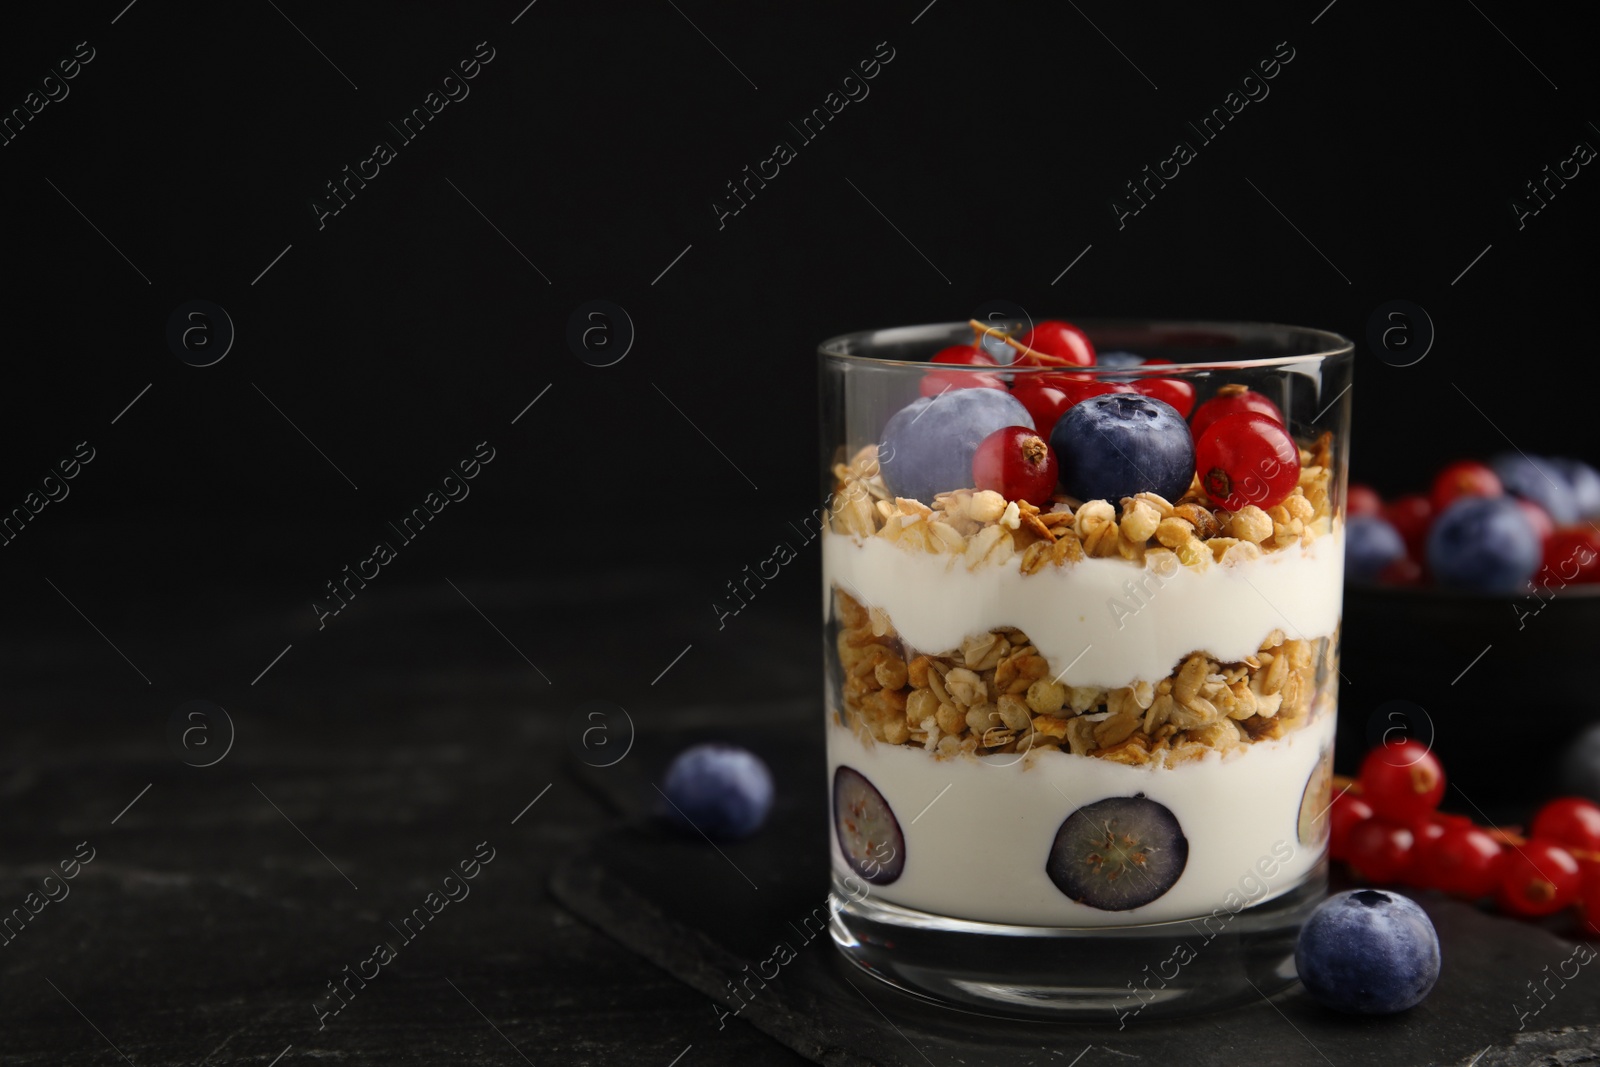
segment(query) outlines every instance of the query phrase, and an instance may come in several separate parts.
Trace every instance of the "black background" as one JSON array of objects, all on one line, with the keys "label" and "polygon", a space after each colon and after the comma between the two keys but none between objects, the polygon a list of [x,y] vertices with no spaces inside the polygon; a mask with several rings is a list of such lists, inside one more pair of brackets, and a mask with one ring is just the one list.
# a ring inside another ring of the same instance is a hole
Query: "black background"
[{"label": "black background", "polygon": [[[426,588],[459,610],[449,577],[492,616],[515,607],[514,578],[550,606],[504,635],[556,678],[603,643],[614,659],[577,688],[640,708],[716,698],[773,652],[767,622],[814,619],[815,559],[752,607],[753,621],[716,638],[710,600],[818,502],[815,346],[855,329],[965,318],[997,298],[1044,317],[1268,320],[1332,329],[1357,342],[1352,478],[1391,494],[1417,488],[1446,460],[1509,448],[1598,459],[1588,387],[1600,180],[1589,165],[1520,229],[1510,201],[1580,141],[1599,146],[1590,23],[1573,6],[1501,3],[1164,5],[823,4],[604,3],[213,5],[114,0],[8,11],[0,51],[0,109],[8,111],[83,40],[96,56],[0,155],[0,192],[6,205],[0,512],[17,506],[85,440],[96,457],[0,554],[7,617],[0,671],[34,680],[7,708],[13,774],[74,715],[87,745],[156,744],[171,708],[199,695],[253,714],[372,721],[384,709],[334,692],[433,652],[463,668],[510,654],[467,613],[453,645],[421,650],[384,639],[386,596]],[[321,636],[312,599],[485,439],[496,460]],[[1143,211],[1119,228],[1111,202],[1282,43],[1295,58]],[[596,298],[624,306],[638,334],[626,358],[609,368],[585,365],[565,342],[573,309]],[[168,316],[194,298],[225,307],[237,332],[230,354],[212,367],[189,367],[166,344]],[[1420,364],[1390,367],[1367,344],[1373,310],[1397,298],[1426,308],[1438,336]],[[410,145],[387,131],[482,42],[495,57]],[[790,130],[883,42],[894,56],[813,143]],[[398,157],[320,229],[309,204],[383,138]],[[798,157],[721,227],[714,203],[782,140]],[[812,697],[814,645],[804,644],[771,688]],[[700,643],[659,688],[648,682],[688,642]],[[31,815],[70,822],[69,805],[34,802]],[[295,648],[257,687],[245,683],[289,643]],[[619,611],[617,589],[653,604]]]}]

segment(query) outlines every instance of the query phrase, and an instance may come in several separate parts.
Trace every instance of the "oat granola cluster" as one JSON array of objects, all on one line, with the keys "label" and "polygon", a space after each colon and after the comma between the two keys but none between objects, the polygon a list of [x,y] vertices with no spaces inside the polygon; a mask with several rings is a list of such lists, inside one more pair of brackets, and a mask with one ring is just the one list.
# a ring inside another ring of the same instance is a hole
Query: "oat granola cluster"
[{"label": "oat granola cluster", "polygon": [[1328,641],[1288,640],[1281,630],[1272,631],[1254,654],[1238,662],[1221,662],[1199,650],[1186,656],[1169,677],[1115,689],[1070,686],[1052,679],[1045,659],[1020,630],[1005,627],[965,639],[960,648],[929,656],[906,648],[886,614],[836,589],[839,623],[837,650],[843,674],[842,700],[850,726],[877,742],[918,745],[940,757],[1062,749],[1128,764],[1173,764],[1284,735],[1310,722],[1317,656],[1329,653]]},{"label": "oat granola cluster", "polygon": [[1123,499],[1118,507],[1106,500],[1078,501],[1060,495],[1047,511],[1022,500],[1009,501],[995,491],[960,490],[935,496],[932,508],[920,501],[893,496],[879,475],[877,447],[870,444],[833,468],[837,486],[826,516],[829,528],[859,537],[878,536],[905,549],[960,557],[968,568],[1005,563],[1021,552],[1021,571],[1032,574],[1047,565],[1064,566],[1086,557],[1117,557],[1163,570],[1179,563],[1201,571],[1212,564],[1232,565],[1296,545],[1306,545],[1332,529],[1331,433],[1324,433],[1312,449],[1302,448],[1299,483],[1281,503],[1267,510],[1249,504],[1237,511],[1213,510],[1197,477],[1179,500],[1172,503],[1151,492]]}]

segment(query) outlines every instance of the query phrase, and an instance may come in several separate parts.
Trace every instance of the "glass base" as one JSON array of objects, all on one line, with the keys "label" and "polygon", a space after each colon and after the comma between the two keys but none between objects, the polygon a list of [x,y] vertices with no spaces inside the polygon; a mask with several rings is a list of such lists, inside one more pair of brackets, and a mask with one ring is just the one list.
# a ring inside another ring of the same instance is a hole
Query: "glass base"
[{"label": "glass base", "polygon": [[850,893],[836,872],[833,877],[831,936],[843,955],[863,971],[903,991],[949,1008],[995,1016],[1072,1021],[1121,1022],[1202,1013],[1249,1003],[1282,990],[1297,981],[1293,950],[1299,928],[1326,893],[1327,865],[1324,860],[1301,886],[1263,903],[1231,912],[1224,908],[1202,918],[1137,926],[1074,928],[1017,926],[960,920],[910,909]]}]

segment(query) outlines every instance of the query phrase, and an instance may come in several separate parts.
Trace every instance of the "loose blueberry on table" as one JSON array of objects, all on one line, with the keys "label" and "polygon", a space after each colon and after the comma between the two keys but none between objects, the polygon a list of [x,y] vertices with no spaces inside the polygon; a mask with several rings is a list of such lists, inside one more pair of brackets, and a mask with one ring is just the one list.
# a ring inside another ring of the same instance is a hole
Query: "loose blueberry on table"
[{"label": "loose blueberry on table", "polygon": [[1296,944],[1295,958],[1300,979],[1312,996],[1329,1007],[1356,1014],[1387,1014],[1406,1010],[1421,1002],[1432,989],[1440,973],[1441,954],[1437,933],[1424,911],[1414,901],[1398,894],[1368,888],[1335,894],[1322,903],[1303,926]]},{"label": "loose blueberry on table", "polygon": [[772,805],[775,787],[769,770],[759,756],[739,746],[722,743],[704,743],[685,749],[669,764],[662,792],[669,803],[669,817],[686,830],[700,832],[713,839],[732,840],[749,836],[764,823]]}]

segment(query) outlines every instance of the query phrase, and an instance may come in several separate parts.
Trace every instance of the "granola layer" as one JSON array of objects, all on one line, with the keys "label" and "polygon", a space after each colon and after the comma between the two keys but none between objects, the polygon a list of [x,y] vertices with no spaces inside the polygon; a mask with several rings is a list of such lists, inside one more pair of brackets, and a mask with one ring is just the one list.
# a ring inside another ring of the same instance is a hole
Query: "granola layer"
[{"label": "granola layer", "polygon": [[1197,649],[1180,658],[1168,675],[1113,689],[1069,686],[1051,676],[1048,663],[1020,629],[1005,626],[966,638],[960,647],[931,654],[906,647],[886,612],[869,608],[835,586],[839,630],[836,638],[844,718],[861,735],[886,744],[916,746],[942,757],[1060,749],[1132,765],[1169,765],[1279,737],[1304,727],[1312,718],[1319,659],[1331,669],[1334,645],[1330,638],[1288,639],[1281,629],[1267,634],[1256,653],[1230,663]]}]

